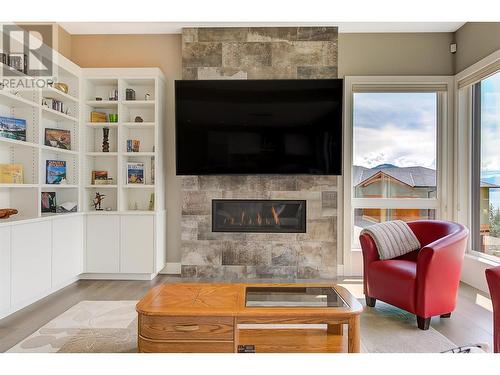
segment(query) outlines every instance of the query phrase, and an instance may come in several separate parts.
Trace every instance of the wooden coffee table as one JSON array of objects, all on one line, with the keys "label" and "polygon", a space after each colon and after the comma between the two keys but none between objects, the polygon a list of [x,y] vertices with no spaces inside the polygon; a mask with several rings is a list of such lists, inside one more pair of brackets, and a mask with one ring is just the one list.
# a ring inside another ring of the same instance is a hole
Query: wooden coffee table
[{"label": "wooden coffee table", "polygon": [[[344,352],[355,353],[360,351],[360,315],[363,309],[361,305],[345,288],[331,284],[205,284],[164,284],[151,289],[137,305],[136,309],[139,315],[138,334],[138,352],[188,352],[195,353],[218,352],[238,352],[239,345],[255,345],[255,352]],[[317,326],[311,329],[292,325],[326,325],[326,329]],[[347,324],[347,338],[342,328]]]}]

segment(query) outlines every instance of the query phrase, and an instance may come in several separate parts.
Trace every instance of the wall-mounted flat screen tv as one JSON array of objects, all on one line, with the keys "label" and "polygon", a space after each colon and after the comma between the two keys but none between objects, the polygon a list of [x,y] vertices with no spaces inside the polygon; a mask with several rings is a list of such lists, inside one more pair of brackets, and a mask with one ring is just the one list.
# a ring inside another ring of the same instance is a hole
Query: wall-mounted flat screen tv
[{"label": "wall-mounted flat screen tv", "polygon": [[185,80],[175,81],[176,123],[176,175],[279,174],[340,175],[342,167],[342,107],[343,83],[341,79],[320,79],[316,80]]}]

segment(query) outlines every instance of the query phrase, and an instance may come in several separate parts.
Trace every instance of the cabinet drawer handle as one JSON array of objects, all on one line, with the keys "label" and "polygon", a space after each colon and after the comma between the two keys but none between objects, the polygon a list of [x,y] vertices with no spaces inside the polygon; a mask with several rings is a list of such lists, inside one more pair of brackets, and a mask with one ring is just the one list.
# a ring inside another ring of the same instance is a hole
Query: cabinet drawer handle
[{"label": "cabinet drawer handle", "polygon": [[190,332],[199,330],[199,326],[197,325],[177,325],[173,328],[175,328],[175,330],[185,332]]}]

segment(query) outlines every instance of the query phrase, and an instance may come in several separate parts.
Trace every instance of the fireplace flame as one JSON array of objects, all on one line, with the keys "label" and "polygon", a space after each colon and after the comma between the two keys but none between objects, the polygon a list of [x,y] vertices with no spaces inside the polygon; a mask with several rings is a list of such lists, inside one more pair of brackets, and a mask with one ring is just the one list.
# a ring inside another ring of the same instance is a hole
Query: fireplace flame
[{"label": "fireplace flame", "polygon": [[276,225],[280,225],[280,221],[279,214],[277,213],[275,208],[274,205],[273,205],[271,209],[274,220]]}]

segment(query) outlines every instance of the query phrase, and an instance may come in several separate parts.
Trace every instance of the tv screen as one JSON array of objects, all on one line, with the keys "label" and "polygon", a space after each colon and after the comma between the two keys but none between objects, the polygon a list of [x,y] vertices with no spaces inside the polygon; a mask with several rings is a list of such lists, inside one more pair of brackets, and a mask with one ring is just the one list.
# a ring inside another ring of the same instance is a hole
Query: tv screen
[{"label": "tv screen", "polygon": [[333,175],[341,174],[342,158],[342,102],[343,84],[341,79],[323,79],[317,80],[184,80],[175,82],[176,117],[176,175],[273,174],[300,174]]}]

